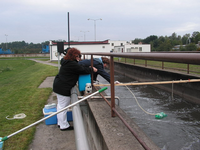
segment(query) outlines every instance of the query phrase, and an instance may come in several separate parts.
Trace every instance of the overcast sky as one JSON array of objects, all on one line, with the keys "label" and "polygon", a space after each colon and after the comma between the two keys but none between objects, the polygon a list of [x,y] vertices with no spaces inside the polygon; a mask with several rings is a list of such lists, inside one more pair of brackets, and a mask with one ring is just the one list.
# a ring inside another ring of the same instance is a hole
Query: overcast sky
[{"label": "overcast sky", "polygon": [[[124,40],[128,41],[133,40],[136,38],[145,38],[151,35],[164,36],[169,36],[174,32],[178,35],[182,36],[188,33],[192,34],[195,30],[200,32],[200,0],[121,0],[0,0],[0,14],[1,18],[0,29],[0,43],[5,43],[7,38],[7,42],[20,41],[39,43],[51,40],[59,40],[59,39],[68,41],[68,29],[67,14],[69,11],[70,29],[70,40],[83,41],[95,41],[101,41],[109,39],[112,40]],[[95,38],[94,25],[96,21],[96,36]],[[100,18],[103,20],[95,20]],[[89,17],[92,20],[88,20]]]}]

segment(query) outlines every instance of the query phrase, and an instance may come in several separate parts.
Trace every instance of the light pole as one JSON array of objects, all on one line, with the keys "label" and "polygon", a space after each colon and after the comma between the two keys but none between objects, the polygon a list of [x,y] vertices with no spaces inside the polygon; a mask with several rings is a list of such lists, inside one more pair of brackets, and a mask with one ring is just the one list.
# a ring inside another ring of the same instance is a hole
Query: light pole
[{"label": "light pole", "polygon": [[5,34],[6,38],[6,51],[7,49],[7,36],[9,35]]},{"label": "light pole", "polygon": [[[78,42],[79,40],[79,38],[83,36],[74,36],[73,38],[77,39]],[[74,41],[76,41],[75,39]]]},{"label": "light pole", "polygon": [[87,20],[93,20],[94,22],[94,36],[96,42],[96,21],[99,20],[103,20],[101,18],[99,19],[90,19],[90,18]]},{"label": "light pole", "polygon": [[84,33],[84,42],[85,40],[85,33],[90,31],[79,31]]}]

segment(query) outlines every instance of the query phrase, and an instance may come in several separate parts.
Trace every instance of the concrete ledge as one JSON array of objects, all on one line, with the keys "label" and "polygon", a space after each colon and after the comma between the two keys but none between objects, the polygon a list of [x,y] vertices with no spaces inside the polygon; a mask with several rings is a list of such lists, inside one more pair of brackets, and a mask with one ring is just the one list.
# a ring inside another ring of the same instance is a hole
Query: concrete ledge
[{"label": "concrete ledge", "polygon": [[[107,103],[103,100],[95,99],[91,99],[87,101],[88,110],[87,114],[84,115],[84,119],[86,123],[86,130],[88,134],[89,141],[93,143],[94,143],[94,145],[90,145],[92,150],[125,150],[123,149],[130,150],[135,149],[139,150],[143,150],[144,149],[134,136],[123,123],[117,116],[115,117],[111,117],[111,110]],[[138,135],[140,139],[142,139],[150,149],[154,150],[158,150],[159,149],[145,134],[122,110],[116,106],[116,109],[133,129]]]}]

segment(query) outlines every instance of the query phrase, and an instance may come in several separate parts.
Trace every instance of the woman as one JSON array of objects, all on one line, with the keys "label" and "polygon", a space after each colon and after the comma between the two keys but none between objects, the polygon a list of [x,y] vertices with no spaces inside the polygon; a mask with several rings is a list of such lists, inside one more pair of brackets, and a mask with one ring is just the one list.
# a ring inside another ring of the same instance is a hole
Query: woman
[{"label": "woman", "polygon": [[[105,68],[110,64],[110,60],[108,58],[104,57],[99,57],[101,58],[94,58],[93,61],[93,66],[99,70],[97,72],[93,74],[93,79],[96,83],[97,79],[98,74],[100,75],[110,83],[110,74],[106,72],[104,68]],[[80,65],[87,66],[91,66],[91,59],[84,59],[86,60],[79,61],[78,64]]]},{"label": "woman", "polygon": [[[71,90],[76,84],[77,81],[80,74],[90,74],[94,72],[97,72],[97,70],[94,66],[93,68],[89,67],[80,66],[78,63],[78,62],[81,58],[81,56],[80,51],[75,48],[70,48],[65,56],[61,60],[61,66],[58,75],[55,77],[53,85],[53,91],[56,93],[58,102],[57,107],[57,111],[58,111],[64,108],[70,104],[70,100]],[[67,120],[67,110],[57,114],[58,126],[58,128],[59,126],[61,131],[69,130],[73,130],[73,127],[70,126]]]}]

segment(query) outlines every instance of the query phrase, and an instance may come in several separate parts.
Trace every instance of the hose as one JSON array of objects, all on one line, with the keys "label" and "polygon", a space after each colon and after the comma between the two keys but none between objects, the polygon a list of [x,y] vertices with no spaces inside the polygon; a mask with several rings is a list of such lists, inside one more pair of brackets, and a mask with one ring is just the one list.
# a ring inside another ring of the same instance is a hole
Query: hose
[{"label": "hose", "polygon": [[17,114],[12,117],[14,118],[8,118],[9,116],[10,115],[6,116],[7,121],[8,120],[19,119],[22,119],[26,117],[27,116],[23,113],[19,113],[21,114]]},{"label": "hose", "polygon": [[139,107],[146,113],[150,115],[154,115],[155,116],[157,114],[150,113],[144,110],[140,105],[137,99],[132,91],[125,85],[125,86],[131,93],[135,99]]}]

